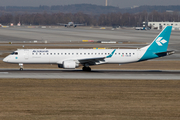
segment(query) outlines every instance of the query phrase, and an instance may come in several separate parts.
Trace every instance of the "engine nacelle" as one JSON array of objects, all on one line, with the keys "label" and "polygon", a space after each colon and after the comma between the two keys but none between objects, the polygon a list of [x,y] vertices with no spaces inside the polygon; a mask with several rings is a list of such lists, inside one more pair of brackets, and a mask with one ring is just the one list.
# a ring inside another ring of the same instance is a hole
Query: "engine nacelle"
[{"label": "engine nacelle", "polygon": [[59,69],[60,68],[69,69],[74,69],[80,65],[75,63],[77,62],[73,61],[64,61],[63,64],[58,64]]}]

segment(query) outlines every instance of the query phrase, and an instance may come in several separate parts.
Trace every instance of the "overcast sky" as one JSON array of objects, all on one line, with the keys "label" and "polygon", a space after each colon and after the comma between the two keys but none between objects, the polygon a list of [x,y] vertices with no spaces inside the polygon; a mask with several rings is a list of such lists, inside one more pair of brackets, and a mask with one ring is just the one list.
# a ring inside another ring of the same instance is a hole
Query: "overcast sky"
[{"label": "overcast sky", "polygon": [[[76,4],[87,3],[101,5],[105,5],[105,0],[0,0],[0,6],[31,6],[48,5],[48,6],[55,5],[61,5]],[[108,0],[109,5],[113,6],[117,6],[121,8],[132,7],[132,6],[149,5],[180,5],[180,0]]]}]

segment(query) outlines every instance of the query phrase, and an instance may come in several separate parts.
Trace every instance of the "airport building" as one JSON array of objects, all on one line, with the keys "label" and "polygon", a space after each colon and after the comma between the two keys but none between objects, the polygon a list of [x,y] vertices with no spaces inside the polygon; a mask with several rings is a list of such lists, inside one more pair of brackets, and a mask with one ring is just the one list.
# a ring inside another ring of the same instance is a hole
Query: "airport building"
[{"label": "airport building", "polygon": [[[180,30],[180,22],[149,22],[147,23],[148,27],[150,27],[152,29],[156,29],[160,30],[165,28],[167,26],[172,26],[172,30]],[[143,24],[144,24],[144,23],[143,22]]]}]

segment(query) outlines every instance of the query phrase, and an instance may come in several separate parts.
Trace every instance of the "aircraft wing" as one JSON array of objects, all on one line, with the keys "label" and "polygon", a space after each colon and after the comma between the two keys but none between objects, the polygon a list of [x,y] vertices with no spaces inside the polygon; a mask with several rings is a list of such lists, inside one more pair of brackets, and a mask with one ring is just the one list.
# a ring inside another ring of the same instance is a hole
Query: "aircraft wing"
[{"label": "aircraft wing", "polygon": [[84,64],[84,63],[95,64],[97,62],[103,61],[102,62],[106,60],[103,60],[107,57],[100,57],[98,58],[88,58],[82,59],[78,59],[79,63]]},{"label": "aircraft wing", "polygon": [[116,50],[117,49],[114,49],[111,54],[108,55],[108,56],[93,58],[83,58],[77,59],[79,58],[75,59],[74,58],[72,59],[68,59],[62,60],[57,62],[57,64],[62,64],[64,60],[65,61],[76,61],[78,63],[85,64],[86,63],[90,65],[100,64],[104,62],[105,62],[105,58],[111,58]]},{"label": "aircraft wing", "polygon": [[75,61],[76,63],[85,64],[86,63],[90,65],[95,65],[93,64],[99,63],[105,61],[104,59],[107,57],[100,57],[98,58],[88,58],[74,59],[76,58],[72,59],[65,59],[57,62],[57,64],[62,64],[64,60],[65,61]]},{"label": "aircraft wing", "polygon": [[105,62],[105,58],[111,58],[116,50],[113,50],[113,52],[107,56],[104,57],[92,58],[78,59],[79,63],[83,64],[86,63],[93,64],[98,63]]}]

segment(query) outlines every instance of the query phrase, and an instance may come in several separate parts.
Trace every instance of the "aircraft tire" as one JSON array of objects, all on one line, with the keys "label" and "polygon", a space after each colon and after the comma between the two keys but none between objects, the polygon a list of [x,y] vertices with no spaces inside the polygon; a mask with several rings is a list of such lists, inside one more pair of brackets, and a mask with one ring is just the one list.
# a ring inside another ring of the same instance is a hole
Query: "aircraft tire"
[{"label": "aircraft tire", "polygon": [[20,71],[23,71],[23,68],[20,68]]},{"label": "aircraft tire", "polygon": [[83,67],[82,70],[85,71],[91,71],[91,68],[89,67]]}]

